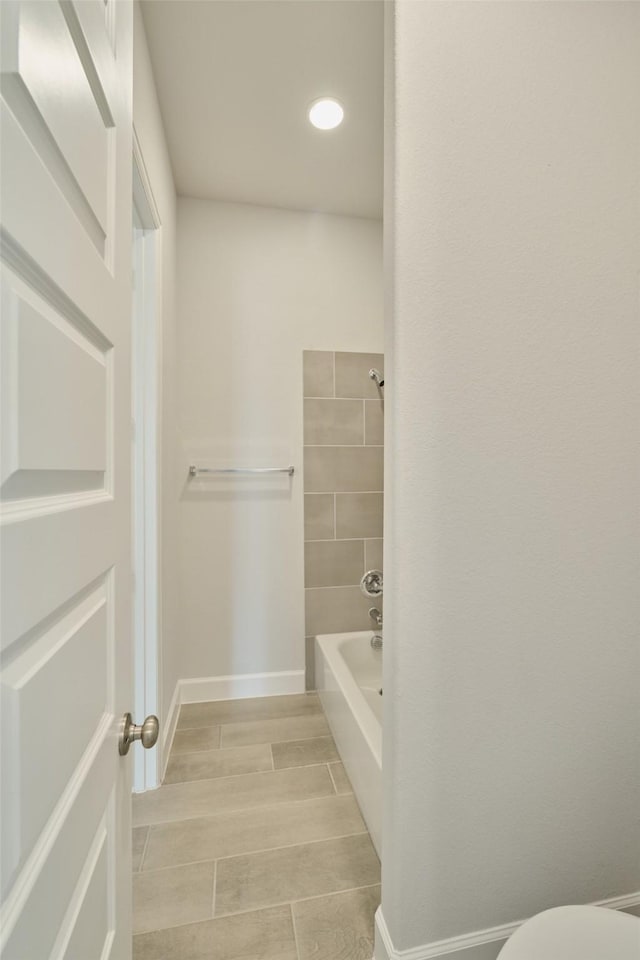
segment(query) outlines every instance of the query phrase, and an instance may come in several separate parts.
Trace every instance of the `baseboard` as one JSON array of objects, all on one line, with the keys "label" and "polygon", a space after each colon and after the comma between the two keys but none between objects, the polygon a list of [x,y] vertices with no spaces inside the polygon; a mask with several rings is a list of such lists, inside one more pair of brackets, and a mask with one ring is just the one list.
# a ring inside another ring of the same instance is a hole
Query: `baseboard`
[{"label": "baseboard", "polygon": [[378,908],[375,919],[375,945],[374,960],[437,960],[442,957],[448,960],[496,960],[499,952],[513,932],[520,926],[520,922],[507,924],[463,935],[429,943],[405,950],[398,951],[394,947],[383,916],[382,909]]},{"label": "baseboard", "polygon": [[[375,941],[374,960],[496,960],[501,949],[509,938],[524,921],[519,921],[481,930],[399,951],[394,948],[381,908],[376,911],[375,924]],[[591,905],[612,909],[620,910],[637,915],[640,910],[640,890],[633,894],[596,901]]]},{"label": "baseboard", "polygon": [[178,681],[175,686],[169,707],[162,737],[160,764],[160,783],[164,781],[165,774],[178,720],[181,698],[180,681]]},{"label": "baseboard", "polygon": [[214,677],[187,678],[180,681],[180,703],[194,703],[211,701],[296,694],[305,692],[305,671],[301,670],[272,673],[248,674]]}]

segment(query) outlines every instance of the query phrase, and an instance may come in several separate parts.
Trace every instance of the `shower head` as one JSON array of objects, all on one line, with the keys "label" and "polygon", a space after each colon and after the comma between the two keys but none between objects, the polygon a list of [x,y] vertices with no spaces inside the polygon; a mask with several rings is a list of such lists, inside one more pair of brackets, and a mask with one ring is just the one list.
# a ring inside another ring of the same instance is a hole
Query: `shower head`
[{"label": "shower head", "polygon": [[384,385],[384,379],[380,373],[376,368],[372,368],[369,372],[369,377],[376,383],[378,387],[382,388]]}]

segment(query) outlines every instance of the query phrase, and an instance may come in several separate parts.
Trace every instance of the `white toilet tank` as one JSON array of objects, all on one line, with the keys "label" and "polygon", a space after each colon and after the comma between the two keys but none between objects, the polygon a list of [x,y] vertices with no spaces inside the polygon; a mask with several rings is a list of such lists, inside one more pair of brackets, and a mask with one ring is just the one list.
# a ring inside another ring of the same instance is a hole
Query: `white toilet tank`
[{"label": "white toilet tank", "polygon": [[499,960],[640,960],[640,919],[611,909],[591,906],[564,906],[545,911],[526,921],[512,936],[499,954]]}]

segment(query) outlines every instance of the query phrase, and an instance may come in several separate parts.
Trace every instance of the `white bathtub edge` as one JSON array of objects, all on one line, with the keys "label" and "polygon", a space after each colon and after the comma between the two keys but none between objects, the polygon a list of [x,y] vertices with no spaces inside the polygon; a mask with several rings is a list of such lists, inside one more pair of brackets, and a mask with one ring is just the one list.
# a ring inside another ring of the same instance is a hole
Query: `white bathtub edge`
[{"label": "white bathtub edge", "polygon": [[330,727],[376,851],[381,857],[382,841],[381,831],[382,821],[382,728],[337,649],[342,641],[357,638],[368,644],[372,633],[362,633],[317,636],[315,645],[316,685]]}]

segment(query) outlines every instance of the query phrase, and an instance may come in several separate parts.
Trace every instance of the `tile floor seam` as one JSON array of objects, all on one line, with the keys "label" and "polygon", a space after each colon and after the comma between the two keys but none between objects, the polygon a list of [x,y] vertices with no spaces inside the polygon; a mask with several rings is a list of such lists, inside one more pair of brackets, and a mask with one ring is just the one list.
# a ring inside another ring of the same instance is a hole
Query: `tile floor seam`
[{"label": "tile floor seam", "polygon": [[217,864],[221,861],[276,852],[282,850],[345,839],[369,834],[365,825],[365,830],[344,834],[334,835],[317,839],[300,841],[288,844],[282,844],[276,847],[259,848],[254,850],[210,858],[173,863],[160,867],[151,867],[144,871],[145,875],[197,864],[213,863]]},{"label": "tile floor seam", "polygon": [[157,933],[220,920],[267,911],[288,906],[292,907],[297,903],[323,899],[330,896],[355,892],[360,890],[371,889],[381,884],[377,883],[343,890],[332,891],[293,901],[284,901],[264,906],[255,907],[233,913],[224,914],[198,920],[193,920],[152,929],[139,931],[133,934],[133,938],[146,936]]},{"label": "tile floor seam", "polygon": [[[336,796],[353,796],[352,792],[340,794],[331,793],[297,799],[286,799],[264,804],[260,803],[247,807],[231,808],[220,813],[204,814],[200,814],[196,816],[178,818],[167,820],[136,824],[134,829],[147,826],[151,829],[155,827],[165,826],[171,824],[178,823],[183,824],[193,820],[209,819],[218,816],[224,816],[253,811],[257,809],[266,809],[270,807],[277,807],[287,803],[303,804],[321,800],[333,799]],[[312,766],[325,766],[328,764],[318,764]],[[204,781],[186,781],[195,783]]]},{"label": "tile floor seam", "polygon": [[213,890],[212,896],[211,909],[211,919],[215,919],[215,904],[216,896],[217,874],[217,860],[214,860]]},{"label": "tile floor seam", "polygon": [[[195,726],[176,726],[176,732],[189,730],[210,729],[217,726],[228,725],[234,723],[254,723],[267,722],[273,720],[285,720],[289,719],[294,720],[303,717],[312,717],[324,715],[324,711],[318,701],[318,709],[311,711],[307,710],[299,714],[284,714],[280,716],[276,715],[262,718],[250,719],[242,719],[222,721],[218,721],[214,723],[201,723]],[[364,539],[362,538],[350,538],[353,539]],[[368,538],[371,539],[382,539],[380,538]]]},{"label": "tile floor seam", "polygon": [[304,847],[322,843],[326,843],[358,836],[369,835],[365,824],[365,829],[339,836],[305,841],[289,844],[285,844],[266,850],[260,850],[253,853],[249,853],[233,854],[217,858],[219,861],[233,859],[248,856],[255,856],[264,853],[273,853],[283,849],[289,849],[297,847]]},{"label": "tile floor seam", "polygon": [[363,885],[355,887],[325,891],[325,892],[307,897],[303,897],[292,901],[285,900],[272,903],[265,903],[242,910],[217,915],[215,919],[223,919],[245,915],[259,911],[272,909],[289,905],[294,906],[299,903],[305,903],[310,901],[323,899],[334,896],[375,888],[381,886],[379,881],[376,883]]},{"label": "tile floor seam", "polygon": [[334,789],[335,794],[338,795],[337,785],[333,776],[330,765],[330,762],[327,762],[326,764],[329,775],[330,778]]},{"label": "tile floor seam", "polygon": [[[293,765],[294,766],[275,767],[250,771],[243,773],[229,774],[219,777],[212,777],[178,780],[167,782],[163,782],[162,786],[175,786],[180,784],[193,783],[198,783],[206,781],[212,781],[225,780],[236,777],[250,776],[259,773],[276,773],[290,770],[307,769],[311,767],[318,767],[329,766],[330,763],[335,763],[340,761],[333,760],[327,761],[326,760],[314,763]],[[332,784],[335,788],[335,782],[329,769],[329,774],[331,778]],[[139,824],[139,826],[144,826],[144,824]],[[274,763],[273,758],[272,754],[272,763]]]},{"label": "tile floor seam", "polygon": [[[272,770],[265,770],[251,771],[247,773],[237,774],[230,774],[220,777],[211,777],[198,780],[190,780],[167,784],[163,782],[160,786],[177,786],[184,783],[192,783],[215,782],[243,777],[254,776],[261,773],[280,773],[289,770],[297,770],[308,769],[312,767],[319,767],[326,766],[330,763],[340,761],[324,761],[319,763],[303,764],[292,767],[285,767]],[[142,823],[135,826],[145,826],[146,824]]]},{"label": "tile floor seam", "polygon": [[180,757],[191,756],[195,754],[210,753],[220,753],[226,750],[249,750],[259,746],[265,746],[265,743],[260,743],[256,744],[248,744],[230,748],[213,747],[209,747],[201,749],[185,751],[181,751],[177,753],[171,752],[169,759],[170,760]]},{"label": "tile floor seam", "polygon": [[288,904],[290,912],[294,939],[294,943],[297,959],[301,960],[300,950],[299,947],[296,927],[294,914],[293,907],[293,902],[289,902]]},{"label": "tile floor seam", "polygon": [[250,746],[258,746],[268,744],[282,744],[304,742],[320,739],[324,739],[331,735],[328,732],[307,737],[298,737],[288,740],[264,741],[259,741],[254,743],[238,744],[231,747],[227,747],[213,748],[216,749],[237,749]]},{"label": "tile floor seam", "polygon": [[137,871],[133,871],[136,873],[141,873],[143,866],[148,844],[152,826],[148,825],[144,843]]}]

